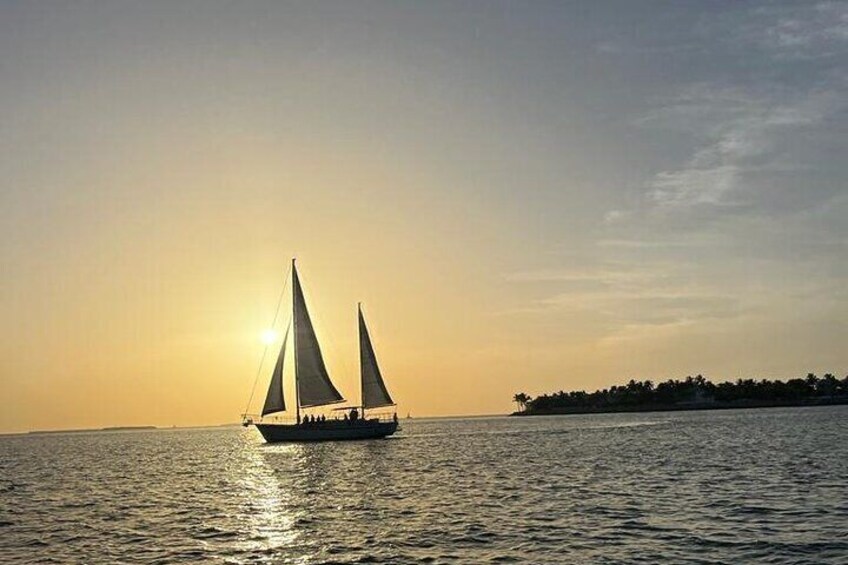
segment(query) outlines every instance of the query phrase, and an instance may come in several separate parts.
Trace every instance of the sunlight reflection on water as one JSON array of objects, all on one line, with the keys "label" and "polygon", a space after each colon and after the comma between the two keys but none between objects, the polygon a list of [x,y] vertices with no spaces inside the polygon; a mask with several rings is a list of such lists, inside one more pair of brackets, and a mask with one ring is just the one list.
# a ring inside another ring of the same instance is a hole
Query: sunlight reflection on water
[{"label": "sunlight reflection on water", "polygon": [[[238,471],[242,476],[238,483],[242,490],[241,498],[246,501],[250,501],[250,511],[245,514],[249,524],[248,528],[251,533],[247,542],[241,549],[253,552],[266,553],[275,553],[282,548],[294,546],[299,535],[295,526],[297,520],[303,512],[292,509],[291,492],[281,486],[273,469],[267,463],[263,451],[248,444],[246,451],[247,463]],[[291,459],[297,459],[300,446],[294,445],[276,445],[271,447]]]}]

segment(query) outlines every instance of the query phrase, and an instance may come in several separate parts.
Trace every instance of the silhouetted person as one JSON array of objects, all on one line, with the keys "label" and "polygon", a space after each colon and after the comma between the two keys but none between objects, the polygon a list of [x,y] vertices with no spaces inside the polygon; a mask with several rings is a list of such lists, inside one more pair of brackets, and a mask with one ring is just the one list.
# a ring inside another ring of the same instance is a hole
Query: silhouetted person
[{"label": "silhouetted person", "polygon": [[353,408],[350,413],[350,419],[352,423],[355,423],[358,419],[358,412],[356,408]]}]

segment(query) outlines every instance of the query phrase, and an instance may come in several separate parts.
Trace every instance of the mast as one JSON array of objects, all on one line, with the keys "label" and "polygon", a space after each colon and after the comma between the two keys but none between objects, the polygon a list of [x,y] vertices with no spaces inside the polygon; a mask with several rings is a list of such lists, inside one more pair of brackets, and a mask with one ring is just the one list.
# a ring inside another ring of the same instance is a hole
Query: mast
[{"label": "mast", "polygon": [[[296,420],[297,424],[300,424],[300,405],[299,390],[297,372],[297,365],[298,347],[297,343],[298,339],[297,317],[295,314],[295,291],[294,284],[292,284],[292,294],[293,298],[292,303],[292,314],[294,329],[293,343],[294,349],[294,378],[295,394]],[[295,257],[292,260],[292,269],[293,281],[296,276]]]},{"label": "mast", "polygon": [[[362,414],[362,420],[365,421],[366,408],[365,404],[365,388],[364,379],[360,378],[360,399]],[[361,302],[357,302],[358,316],[358,320],[362,320]],[[363,369],[363,357],[360,351],[360,375],[362,375]],[[360,350],[361,348],[361,342],[362,338],[361,333],[361,326],[360,329]]]}]

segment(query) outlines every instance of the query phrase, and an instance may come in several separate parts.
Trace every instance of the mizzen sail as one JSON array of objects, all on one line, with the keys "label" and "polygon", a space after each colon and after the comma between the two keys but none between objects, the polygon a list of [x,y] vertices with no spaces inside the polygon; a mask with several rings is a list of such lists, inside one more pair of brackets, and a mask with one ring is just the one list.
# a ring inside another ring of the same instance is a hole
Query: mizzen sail
[{"label": "mizzen sail", "polygon": [[306,305],[296,268],[292,270],[294,301],[295,355],[297,384],[299,397],[299,406],[304,407],[316,406],[339,402],[344,400],[331,381],[327,371]]},{"label": "mizzen sail", "polygon": [[360,355],[362,398],[362,404],[364,408],[373,408],[395,404],[387,390],[381,374],[363,315],[360,307],[358,314],[359,319]]},{"label": "mizzen sail", "polygon": [[285,411],[285,404],[283,394],[283,371],[285,359],[286,349],[291,323],[286,330],[279,355],[275,366],[272,375],[262,412],[262,417],[270,413]]}]

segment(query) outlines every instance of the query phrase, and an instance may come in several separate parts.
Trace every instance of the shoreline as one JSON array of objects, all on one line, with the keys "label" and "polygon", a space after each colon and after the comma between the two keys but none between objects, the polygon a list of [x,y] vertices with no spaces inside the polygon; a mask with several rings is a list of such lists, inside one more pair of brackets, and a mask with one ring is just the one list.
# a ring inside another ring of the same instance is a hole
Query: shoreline
[{"label": "shoreline", "polygon": [[670,404],[654,404],[623,406],[586,407],[566,407],[540,411],[511,412],[510,416],[519,416],[523,417],[532,416],[569,415],[613,413],[659,412],[714,410],[789,407],[806,407],[848,405],[848,396],[791,401],[750,401]]}]

